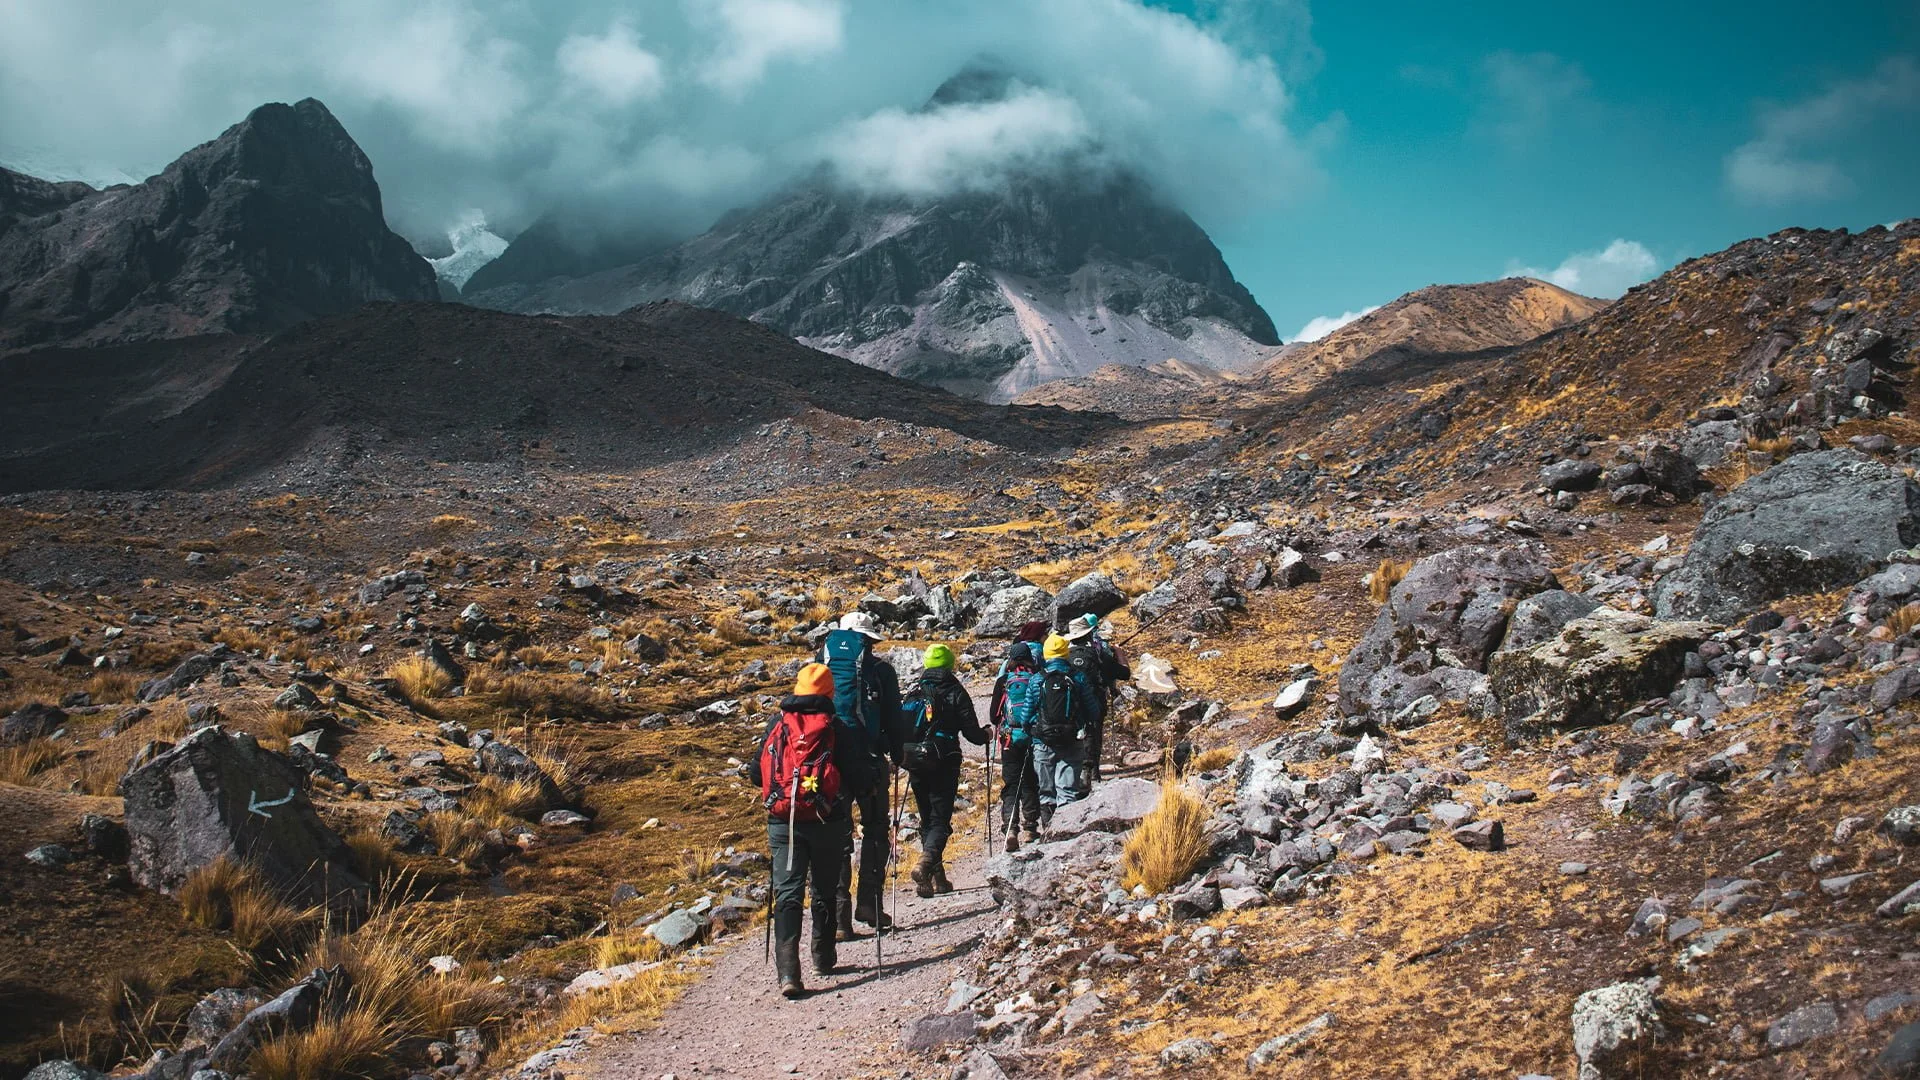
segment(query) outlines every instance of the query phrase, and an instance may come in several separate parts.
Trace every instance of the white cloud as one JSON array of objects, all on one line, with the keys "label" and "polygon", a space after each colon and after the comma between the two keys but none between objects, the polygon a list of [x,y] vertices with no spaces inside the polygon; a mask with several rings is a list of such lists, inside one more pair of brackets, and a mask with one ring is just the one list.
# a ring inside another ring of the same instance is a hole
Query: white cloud
[{"label": "white cloud", "polygon": [[919,197],[954,190],[987,190],[1004,184],[1008,173],[1051,157],[1085,147],[1092,135],[1086,118],[1075,101],[1055,93],[1026,89],[997,102],[952,105],[924,112],[885,109],[851,124],[826,139],[826,156],[843,178],[865,189]]},{"label": "white cloud", "polygon": [[[267,101],[324,100],[372,159],[395,227],[417,236],[442,235],[471,206],[508,235],[545,210],[593,197],[615,225],[636,233],[691,232],[830,160],[873,184],[925,192],[1004,171],[1064,145],[1140,171],[1169,199],[1221,234],[1243,215],[1282,204],[1323,181],[1317,159],[1340,135],[1338,117],[1303,130],[1283,73],[1310,70],[1317,55],[1301,0],[1206,0],[1199,14],[1173,13],[1154,0],[695,0],[547,0],[425,0],[405,6],[370,0],[291,5],[232,0],[63,0],[59,3],[0,3],[0,158],[82,163],[93,177],[152,172]],[[1031,95],[1005,108],[918,113],[933,87],[977,57],[993,55],[1037,84]]]},{"label": "white cloud", "polygon": [[604,106],[616,108],[659,97],[667,82],[661,58],[641,45],[639,37],[629,19],[616,19],[604,35],[572,35],[563,41],[556,52],[555,62],[562,79],[573,88],[590,95]]},{"label": "white cloud", "polygon": [[1820,94],[1790,105],[1769,107],[1761,113],[1756,137],[1729,153],[1724,162],[1725,183],[1737,198],[1749,203],[1770,204],[1828,199],[1851,192],[1853,183],[1839,164],[1818,152],[1819,144],[1857,130],[1881,112],[1920,106],[1920,69],[1911,58],[1898,56],[1884,61],[1873,73],[1862,78],[1837,82]]},{"label": "white cloud", "polygon": [[1591,82],[1581,67],[1552,53],[1540,52],[1523,54],[1502,50],[1485,56],[1481,66],[1482,86],[1485,96],[1476,124],[1510,147],[1523,148],[1543,137],[1563,118],[1569,107],[1578,103],[1591,88]]},{"label": "white cloud", "polygon": [[1296,343],[1317,341],[1337,330],[1380,309],[1380,304],[1355,311],[1348,311],[1336,316],[1319,316],[1312,319],[1288,340]]},{"label": "white cloud", "polygon": [[1620,296],[1628,289],[1657,275],[1661,264],[1650,250],[1637,241],[1616,238],[1602,250],[1573,253],[1552,270],[1543,270],[1513,262],[1508,265],[1508,276],[1532,277],[1583,295],[1610,299]]},{"label": "white cloud", "polygon": [[778,59],[811,60],[837,52],[843,43],[846,7],[842,0],[710,0],[688,0],[697,9],[706,10],[717,23],[723,40],[700,76],[710,86],[737,93],[760,81],[769,65]]}]

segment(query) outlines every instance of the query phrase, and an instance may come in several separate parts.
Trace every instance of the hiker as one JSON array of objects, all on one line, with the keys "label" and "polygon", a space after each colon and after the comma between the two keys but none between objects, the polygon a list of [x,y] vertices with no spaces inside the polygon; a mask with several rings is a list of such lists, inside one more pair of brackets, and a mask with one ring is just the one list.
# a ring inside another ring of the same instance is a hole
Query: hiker
[{"label": "hiker", "polygon": [[1079,779],[1084,760],[1085,723],[1094,711],[1091,688],[1075,677],[1068,660],[1070,645],[1064,637],[1050,633],[1043,646],[1041,705],[1034,729],[1033,760],[1040,793],[1040,819],[1042,832],[1049,829],[1054,812],[1061,806],[1085,797],[1086,793]]},{"label": "hiker", "polygon": [[830,975],[837,963],[832,913],[851,836],[851,794],[871,785],[864,737],[835,714],[835,677],[824,664],[806,664],[798,674],[792,694],[781,701],[779,713],[770,722],[749,767],[749,776],[760,786],[766,811],[773,894],[772,930],[781,994],[794,999],[805,992],[800,973],[799,944],[804,897],[810,879],[812,899],[811,956],[817,974]]},{"label": "hiker", "polygon": [[840,881],[836,924],[841,940],[853,940],[855,919],[879,930],[892,925],[881,906],[886,865],[891,847],[888,798],[893,769],[900,762],[900,742],[897,726],[901,700],[898,674],[892,665],[873,653],[872,644],[883,638],[874,616],[858,611],[845,614],[823,641],[816,660],[827,665],[835,677],[835,702],[842,720],[862,729],[869,752],[872,783],[865,789],[853,792],[860,825],[857,880],[850,846]]},{"label": "hiker", "polygon": [[952,831],[952,819],[963,760],[960,736],[977,745],[984,745],[988,737],[979,725],[972,698],[955,674],[955,655],[949,646],[937,643],[928,647],[923,658],[923,673],[913,690],[905,696],[902,707],[902,764],[906,769],[920,819],[921,858],[911,874],[918,895],[924,898],[953,891],[944,866],[944,852]]},{"label": "hiker", "polygon": [[1039,706],[1041,686],[1040,659],[1033,642],[1016,641],[1009,646],[991,697],[990,722],[1002,755],[1001,817],[1005,836],[1005,851],[1018,851],[1023,829],[1028,843],[1037,839],[1040,820],[1040,790],[1033,766],[1033,729]]},{"label": "hiker", "polygon": [[1131,678],[1131,671],[1117,651],[1099,632],[1100,618],[1090,613],[1072,621],[1065,634],[1070,644],[1068,661],[1078,679],[1092,690],[1089,699],[1095,708],[1087,721],[1086,760],[1081,776],[1083,794],[1088,792],[1093,781],[1099,780],[1105,725],[1111,702],[1120,685]]}]

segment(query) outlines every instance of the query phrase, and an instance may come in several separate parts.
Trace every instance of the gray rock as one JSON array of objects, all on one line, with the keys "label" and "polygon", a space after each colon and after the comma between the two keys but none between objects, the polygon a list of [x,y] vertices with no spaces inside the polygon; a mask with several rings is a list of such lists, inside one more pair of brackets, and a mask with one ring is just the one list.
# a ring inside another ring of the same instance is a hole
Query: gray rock
[{"label": "gray rock", "polygon": [[1920,845],[1920,804],[1892,808],[1885,814],[1875,828],[1876,833],[1896,843],[1910,847]]},{"label": "gray rock", "polygon": [[1895,918],[1920,911],[1920,881],[1916,881],[1898,892],[1876,908],[1876,916],[1883,918]]},{"label": "gray rock", "polygon": [[273,708],[280,710],[308,710],[317,709],[322,706],[322,702],[312,689],[300,682],[293,682],[273,700]]},{"label": "gray rock", "polygon": [[1308,676],[1293,681],[1281,690],[1274,700],[1272,706],[1280,720],[1290,719],[1301,712],[1307,705],[1318,686],[1317,676]]},{"label": "gray rock", "polygon": [[1166,614],[1175,604],[1178,599],[1177,587],[1170,581],[1159,585],[1136,598],[1133,602],[1131,609],[1136,619],[1144,624],[1156,621]]},{"label": "gray rock", "polygon": [[1783,596],[1833,589],[1859,580],[1884,562],[1889,552],[1920,544],[1920,486],[1893,468],[1851,451],[1833,450],[1798,455],[1736,487],[1706,513],[1680,568],[1660,581],[1655,591],[1656,610],[1662,618],[1702,618],[1724,623]]},{"label": "gray rock", "polygon": [[918,1053],[929,1053],[948,1045],[963,1044],[973,1039],[977,1022],[971,1010],[960,1012],[923,1016],[910,1023],[902,1036],[902,1043],[907,1050]]},{"label": "gray rock", "polygon": [[271,1000],[249,1011],[238,1024],[215,1044],[208,1056],[207,1067],[228,1072],[240,1072],[256,1049],[271,1037],[306,1030],[320,1017],[327,995],[343,993],[348,979],[343,968],[336,966],[329,969],[315,969],[299,982]]},{"label": "gray rock", "polygon": [[545,827],[554,828],[570,828],[584,826],[589,823],[590,819],[576,811],[565,809],[558,809],[547,812],[540,817],[540,824]]},{"label": "gray rock", "polygon": [[18,745],[34,739],[52,735],[66,725],[69,715],[55,706],[34,702],[21,707],[0,722],[0,746]]},{"label": "gray rock", "polygon": [[424,573],[418,570],[407,570],[382,576],[362,585],[358,591],[358,596],[361,604],[371,606],[379,603],[395,592],[411,587],[427,585],[427,579]]},{"label": "gray rock", "polygon": [[1579,492],[1590,491],[1599,486],[1604,471],[1598,463],[1583,459],[1565,459],[1543,467],[1539,473],[1539,481],[1541,486],[1552,492]]},{"label": "gray rock", "polygon": [[1061,1010],[1057,1017],[1063,1034],[1070,1034],[1076,1029],[1084,1026],[1105,1007],[1105,999],[1095,991],[1088,991],[1075,998]]},{"label": "gray rock", "polygon": [[261,748],[251,736],[214,726],[201,729],[128,773],[122,784],[130,850],[129,868],[136,883],[172,895],[193,871],[222,858],[244,859],[259,869],[266,881],[288,899],[310,906],[353,907],[365,903],[370,887],[354,872],[352,854],[340,837],[320,820],[305,795],[303,774],[286,758]]},{"label": "gray rock", "polygon": [[1089,797],[1060,807],[1054,813],[1049,830],[1050,838],[1063,839],[1091,831],[1118,832],[1130,829],[1149,813],[1158,802],[1160,787],[1153,781],[1137,777],[1126,777],[1095,785]]},{"label": "gray rock", "polygon": [[1920,667],[1909,666],[1900,668],[1882,675],[1873,683],[1869,695],[1869,702],[1874,709],[1886,710],[1904,702],[1920,696]]},{"label": "gray rock", "polygon": [[24,858],[28,861],[44,868],[57,868],[70,864],[74,859],[72,852],[64,846],[57,844],[40,844],[25,852]]},{"label": "gray rock", "polygon": [[1032,919],[1049,918],[1067,895],[1081,888],[1091,889],[1101,876],[1110,874],[1123,845],[1117,833],[1087,832],[1069,840],[1024,846],[1019,852],[998,854],[988,861],[983,871],[992,897],[1003,910]]},{"label": "gray rock", "polygon": [[1259,1070],[1272,1064],[1282,1056],[1295,1051],[1316,1036],[1332,1027],[1335,1021],[1334,1014],[1329,1012],[1320,1015],[1299,1028],[1265,1041],[1249,1055],[1248,1066],[1250,1070]]},{"label": "gray rock", "polygon": [[1853,589],[1858,592],[1870,592],[1882,599],[1895,603],[1903,603],[1920,597],[1920,563],[1898,563],[1859,582]]},{"label": "gray rock", "polygon": [[148,704],[188,688],[219,668],[219,659],[212,653],[194,654],[181,662],[168,676],[142,684],[139,693],[139,700]]},{"label": "gray rock", "polygon": [[563,807],[568,800],[548,773],[535,761],[522,751],[504,742],[488,741],[476,750],[475,761],[485,774],[506,780],[530,782],[538,786],[544,803],[550,807]]},{"label": "gray rock", "polygon": [[1159,1060],[1163,1066],[1177,1068],[1197,1064],[1217,1056],[1220,1052],[1218,1046],[1208,1040],[1195,1037],[1178,1040],[1166,1047],[1159,1053]]},{"label": "gray rock", "polygon": [[668,950],[677,950],[693,944],[704,931],[705,925],[699,918],[683,909],[671,912],[646,928],[646,932]]},{"label": "gray rock", "polygon": [[[1370,711],[1395,712],[1427,693],[1436,693],[1436,669],[1465,668],[1469,673],[1483,671],[1489,656],[1503,639],[1514,602],[1557,586],[1543,550],[1533,546],[1494,548],[1471,546],[1448,550],[1419,561],[1394,588],[1374,623],[1346,660],[1339,677],[1339,706],[1355,716]],[[1438,686],[1445,697],[1466,691],[1466,684]]]},{"label": "gray rock", "polygon": [[257,988],[227,988],[215,991],[205,996],[189,1011],[186,1021],[186,1033],[181,1045],[182,1051],[210,1048],[242,1021],[246,1015],[266,1002],[268,996]]},{"label": "gray rock", "polygon": [[1711,488],[1701,475],[1699,469],[1688,456],[1670,446],[1656,445],[1647,450],[1641,463],[1646,482],[1658,490],[1670,493],[1683,502]]},{"label": "gray rock", "polygon": [[[1890,1080],[1920,1080],[1920,1020],[1903,1026],[1893,1033],[1885,1046],[1875,1058],[1875,1065],[1880,1075]],[[35,1080],[30,1073],[29,1080]]]},{"label": "gray rock", "polygon": [[1863,1015],[1868,1023],[1876,1023],[1884,1017],[1920,1001],[1920,995],[1905,991],[1895,991],[1869,1000],[1863,1008]]},{"label": "gray rock", "polygon": [[1477,814],[1472,807],[1454,801],[1440,801],[1429,806],[1428,811],[1436,823],[1448,830],[1456,829],[1473,821]]},{"label": "gray rock", "polygon": [[1665,1034],[1655,996],[1644,982],[1626,982],[1587,991],[1576,1000],[1572,1013],[1573,1042],[1581,1080],[1607,1080],[1611,1077],[1637,1075],[1637,1059]]},{"label": "gray rock", "polygon": [[1842,767],[1854,759],[1856,752],[1856,736],[1849,719],[1831,717],[1816,721],[1802,764],[1809,775],[1816,775]]},{"label": "gray rock", "polygon": [[1555,638],[1568,623],[1591,614],[1602,605],[1585,595],[1554,589],[1530,596],[1516,604],[1500,649],[1505,650],[1524,649]]},{"label": "gray rock", "polygon": [[1558,637],[1530,648],[1497,652],[1489,663],[1489,680],[1509,743],[1525,742],[1556,729],[1588,727],[1614,722],[1631,705],[1668,693],[1684,672],[1686,655],[1717,631],[1713,625],[1697,622],[1663,622],[1605,607],[1567,624]]},{"label": "gray rock", "polygon": [[1794,1047],[1836,1033],[1839,1025],[1838,1011],[1832,1002],[1822,1001],[1803,1006],[1770,1024],[1766,1034],[1768,1046],[1775,1050]]},{"label": "gray rock", "polygon": [[1167,902],[1169,915],[1176,920],[1188,920],[1208,917],[1220,911],[1222,906],[1222,897],[1220,889],[1210,886],[1199,886],[1169,896]]},{"label": "gray rock", "polygon": [[103,815],[90,813],[82,816],[81,830],[87,852],[112,862],[124,862],[128,852],[129,835],[123,823]]},{"label": "gray rock", "polygon": [[1652,936],[1668,924],[1669,910],[1665,901],[1658,897],[1649,897],[1641,903],[1634,916],[1627,931],[1628,936],[1639,937]]},{"label": "gray rock", "polygon": [[974,637],[991,638],[1009,638],[1014,636],[1025,623],[1049,618],[1053,598],[1046,590],[1034,585],[1021,585],[996,591],[987,598],[982,608],[980,617],[972,632]]},{"label": "gray rock", "polygon": [[1455,840],[1463,846],[1473,850],[1485,852],[1499,852],[1505,849],[1503,824],[1499,821],[1485,820],[1475,822],[1453,829],[1451,834]]},{"label": "gray rock", "polygon": [[42,1063],[26,1073],[24,1080],[106,1080],[106,1075],[91,1067],[71,1060],[57,1059]]},{"label": "gray rock", "polygon": [[1127,601],[1126,595],[1105,573],[1094,572],[1077,579],[1061,590],[1052,600],[1054,624],[1057,628],[1066,626],[1069,622],[1087,614],[1091,614],[1103,617],[1125,606]]}]

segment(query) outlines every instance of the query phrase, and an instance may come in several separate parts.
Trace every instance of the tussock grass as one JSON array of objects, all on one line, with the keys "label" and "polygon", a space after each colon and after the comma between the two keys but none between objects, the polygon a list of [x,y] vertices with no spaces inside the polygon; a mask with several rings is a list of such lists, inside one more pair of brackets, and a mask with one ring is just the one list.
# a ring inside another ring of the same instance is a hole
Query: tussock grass
[{"label": "tussock grass", "polygon": [[1169,777],[1162,780],[1160,797],[1155,807],[1127,837],[1121,856],[1123,885],[1128,888],[1143,884],[1151,893],[1160,894],[1184,881],[1208,854],[1209,846],[1204,834],[1207,810],[1201,798],[1188,786]]},{"label": "tussock grass", "polygon": [[630,963],[644,963],[660,959],[664,951],[659,942],[641,930],[620,929],[600,938],[595,943],[594,960],[595,968],[605,968]]},{"label": "tussock grass", "polygon": [[24,786],[30,784],[34,777],[60,763],[64,758],[65,752],[59,744],[48,738],[36,738],[18,745],[0,749],[0,782]]},{"label": "tussock grass", "polygon": [[348,833],[344,838],[365,878],[377,885],[385,885],[395,880],[402,870],[391,842],[377,832],[370,829],[357,829]]},{"label": "tussock grass", "polygon": [[421,829],[431,839],[442,856],[463,863],[476,863],[486,851],[485,826],[459,812],[442,810],[426,814],[419,823]]},{"label": "tussock grass", "polygon": [[214,633],[214,640],[223,643],[238,652],[264,655],[274,651],[276,642],[253,628],[239,624],[229,624]]},{"label": "tussock grass", "polygon": [[331,1080],[340,1076],[380,1076],[387,1051],[398,1039],[398,1028],[365,1010],[350,1010],[340,1014],[322,1016],[311,1028],[266,1042],[253,1056],[248,1072],[259,1080]]},{"label": "tussock grass", "polygon": [[1383,559],[1378,566],[1366,579],[1369,597],[1377,604],[1385,604],[1389,598],[1393,587],[1403,580],[1411,568],[1411,562],[1388,559]]},{"label": "tussock grass", "polygon": [[442,514],[434,517],[430,523],[431,530],[448,533],[457,532],[477,527],[478,522],[471,518],[452,514]]},{"label": "tussock grass", "polygon": [[1888,627],[1897,637],[1912,633],[1916,627],[1920,627],[1920,601],[1906,605],[1892,613],[1887,620]]},{"label": "tussock grass", "polygon": [[134,673],[123,671],[102,671],[90,678],[84,688],[95,704],[103,704],[133,702],[142,678]]},{"label": "tussock grass", "polygon": [[1196,773],[1213,771],[1228,766],[1238,755],[1238,750],[1230,746],[1222,746],[1208,749],[1195,756],[1189,763],[1189,770]]},{"label": "tussock grass", "polygon": [[189,922],[211,929],[229,931],[236,945],[253,952],[269,944],[289,945],[314,923],[318,913],[293,906],[280,898],[252,865],[223,857],[190,874],[175,896]]},{"label": "tussock grass", "polygon": [[465,804],[469,812],[478,820],[502,824],[508,819],[531,820],[548,809],[541,785],[532,780],[516,779],[511,780],[486,775],[465,797]]},{"label": "tussock grass", "polygon": [[401,692],[410,703],[424,702],[439,698],[453,687],[453,680],[449,675],[423,657],[415,656],[400,661],[387,668],[386,677],[394,680]]},{"label": "tussock grass", "polygon": [[467,687],[469,698],[482,697],[489,704],[502,711],[522,716],[593,718],[608,712],[608,700],[603,692],[576,679],[565,677],[547,677],[526,673],[504,676],[477,669],[469,675]]}]

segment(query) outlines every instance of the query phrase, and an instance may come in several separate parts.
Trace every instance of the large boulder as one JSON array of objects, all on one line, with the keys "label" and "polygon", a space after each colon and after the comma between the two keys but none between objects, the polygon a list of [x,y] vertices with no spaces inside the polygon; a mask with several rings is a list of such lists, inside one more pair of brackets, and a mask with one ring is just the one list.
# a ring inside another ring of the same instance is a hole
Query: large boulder
[{"label": "large boulder", "polygon": [[1045,589],[1029,584],[1002,589],[991,594],[982,605],[980,617],[973,630],[973,636],[983,638],[1012,638],[1026,622],[1049,619],[1053,597]]},{"label": "large boulder", "polygon": [[66,725],[68,716],[62,709],[40,702],[31,702],[21,707],[0,722],[0,746],[9,746],[24,743],[34,739],[52,735]]},{"label": "large boulder", "polygon": [[1658,1002],[1652,990],[1643,982],[1627,982],[1587,991],[1576,1000],[1571,1019],[1574,1048],[1578,1065],[1577,1080],[1594,1080],[1643,1075],[1644,1056],[1665,1033]]},{"label": "large boulder", "polygon": [[1557,637],[1529,648],[1505,650],[1492,655],[1488,677],[1509,741],[1518,743],[1558,728],[1591,727],[1611,722],[1632,705],[1668,693],[1683,674],[1686,656],[1719,629],[1705,622],[1667,622],[1604,607],[1567,624]]},{"label": "large boulder", "polygon": [[549,773],[533,758],[519,749],[503,742],[487,741],[476,751],[475,760],[485,774],[502,780],[524,782],[538,787],[545,808],[567,806],[571,802]]},{"label": "large boulder", "polygon": [[337,966],[327,969],[315,968],[303,979],[276,997],[248,1012],[233,1029],[219,1039],[208,1055],[206,1067],[228,1073],[239,1073],[258,1048],[271,1038],[308,1029],[319,1019],[329,994],[339,995],[345,992],[347,977],[344,968]]},{"label": "large boulder", "polygon": [[1600,607],[1599,602],[1580,594],[1554,589],[1529,597],[1515,606],[1501,645],[1502,650],[1524,649],[1556,637],[1568,623],[1591,614]]},{"label": "large boulder", "polygon": [[203,728],[128,773],[122,783],[130,850],[129,867],[135,882],[167,894],[175,893],[193,872],[224,857],[250,863],[283,896],[300,904],[338,909],[359,906],[368,898],[369,885],[356,874],[351,850],[316,814],[304,791],[305,775],[285,757],[260,747],[251,735],[227,731],[217,725]]},{"label": "large boulder", "polygon": [[1030,919],[1042,919],[1065,901],[1082,901],[1097,906],[1096,894],[1104,888],[1103,881],[1112,875],[1124,844],[1119,834],[1094,831],[1065,840],[1021,847],[1019,851],[991,857],[984,869],[991,895],[1003,911]]},{"label": "large boulder", "polygon": [[1398,710],[1427,694],[1456,699],[1466,695],[1505,634],[1515,602],[1558,586],[1543,550],[1530,544],[1499,548],[1466,546],[1435,554],[1415,564],[1393,590],[1371,628],[1349,655],[1339,674],[1340,706],[1349,714]]},{"label": "large boulder", "polygon": [[1736,487],[1705,514],[1681,567],[1660,581],[1655,592],[1656,611],[1663,618],[1700,618],[1724,622],[1787,595],[1824,591],[1854,583],[1884,563],[1891,552],[1920,544],[1920,487],[1897,470],[1852,451],[1836,450],[1798,455]]},{"label": "large boulder", "polygon": [[1106,573],[1095,572],[1076,579],[1053,598],[1054,622],[1055,627],[1065,627],[1069,622],[1088,614],[1104,616],[1126,605],[1127,597]]},{"label": "large boulder", "polygon": [[1070,837],[1088,831],[1120,832],[1132,828],[1155,807],[1161,788],[1153,781],[1137,777],[1129,777],[1112,780],[1095,786],[1089,797],[1057,807],[1048,829],[1049,835],[1058,838]]}]

